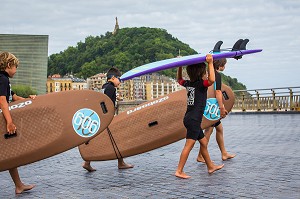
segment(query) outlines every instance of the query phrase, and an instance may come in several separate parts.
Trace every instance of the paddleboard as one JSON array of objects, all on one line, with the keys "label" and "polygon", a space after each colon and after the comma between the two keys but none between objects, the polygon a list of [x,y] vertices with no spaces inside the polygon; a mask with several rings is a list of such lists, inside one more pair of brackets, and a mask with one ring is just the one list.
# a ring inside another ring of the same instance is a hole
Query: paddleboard
[{"label": "paddleboard", "polygon": [[[83,159],[87,161],[100,161],[109,160],[136,155],[142,153],[176,142],[186,137],[186,128],[184,127],[183,120],[187,106],[187,101],[186,90],[184,89],[165,96],[152,100],[133,108],[129,108],[115,117],[109,127],[109,131],[106,130],[87,143],[80,145],[79,148],[80,153]],[[215,99],[215,94],[213,86],[210,86],[208,90],[208,102],[205,111],[205,116],[203,116],[202,129],[206,128],[220,120],[220,112]],[[230,112],[234,104],[234,95],[230,87],[223,84],[222,87],[223,99],[226,110]]]},{"label": "paddleboard", "polygon": [[6,131],[6,122],[2,113],[0,113],[0,171],[6,170],[47,158],[65,151],[84,143],[91,139],[107,128],[114,116],[114,106],[111,100],[105,94],[88,90],[82,90],[80,91],[67,91],[37,96],[34,100],[30,99],[26,99],[14,102],[9,104],[10,113],[17,128],[17,133],[13,136],[9,136]]},{"label": "paddleboard", "polygon": [[[120,77],[123,81],[147,74],[156,72],[177,67],[189,65],[199,63],[205,62],[206,60],[206,55],[198,54],[194,54],[196,55],[183,56],[183,57],[168,59],[151,63],[147,64],[134,68],[131,70],[125,73]],[[240,60],[241,56],[260,52],[263,50],[261,49],[254,49],[252,50],[247,50],[229,51],[224,51],[216,52],[214,51],[212,55],[214,59],[229,58],[236,58]]]}]

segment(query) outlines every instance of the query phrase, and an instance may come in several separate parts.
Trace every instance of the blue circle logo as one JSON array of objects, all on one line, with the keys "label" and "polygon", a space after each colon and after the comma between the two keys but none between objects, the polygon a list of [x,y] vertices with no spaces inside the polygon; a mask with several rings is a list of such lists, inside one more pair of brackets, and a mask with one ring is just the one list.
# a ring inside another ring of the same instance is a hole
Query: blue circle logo
[{"label": "blue circle logo", "polygon": [[213,120],[212,121],[220,119],[220,111],[218,103],[216,98],[211,98],[207,99],[206,105],[204,113],[205,118],[209,120]]},{"label": "blue circle logo", "polygon": [[91,109],[85,108],[77,111],[74,115],[72,121],[73,128],[78,135],[82,137],[91,137],[97,133],[100,127],[101,121],[100,123],[100,119],[97,113]]}]

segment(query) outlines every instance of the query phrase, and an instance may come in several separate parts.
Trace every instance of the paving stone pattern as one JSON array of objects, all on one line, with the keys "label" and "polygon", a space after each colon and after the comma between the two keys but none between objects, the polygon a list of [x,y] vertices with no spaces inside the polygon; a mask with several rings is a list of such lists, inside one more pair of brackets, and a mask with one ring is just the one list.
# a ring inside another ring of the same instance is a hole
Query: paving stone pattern
[{"label": "paving stone pattern", "polygon": [[225,145],[228,151],[238,155],[233,159],[223,162],[213,133],[210,143],[209,150],[212,160],[218,164],[224,163],[225,167],[221,170],[209,175],[204,164],[196,162],[199,147],[199,143],[195,144],[185,167],[185,172],[193,177],[187,180],[177,179],[174,175],[185,140],[172,144],[150,152],[126,158],[125,162],[136,165],[133,169],[117,170],[117,160],[91,163],[98,171],[90,173],[81,168],[82,161],[78,149],[76,148],[50,158],[28,165],[20,167],[19,172],[23,181],[27,183],[36,183],[36,188],[17,197],[14,193],[14,185],[7,171],[0,172],[0,199],[13,198],[29,199],[34,198],[112,198],[130,198],[134,199],[145,198],[277,198],[294,199],[300,198],[300,114],[242,114],[234,113],[223,120],[225,139]]}]

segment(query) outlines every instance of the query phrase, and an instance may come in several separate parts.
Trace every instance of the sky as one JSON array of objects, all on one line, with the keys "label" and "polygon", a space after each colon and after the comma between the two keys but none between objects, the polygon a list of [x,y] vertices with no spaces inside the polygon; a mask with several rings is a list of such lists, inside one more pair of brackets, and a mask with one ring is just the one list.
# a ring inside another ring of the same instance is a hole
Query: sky
[{"label": "sky", "polygon": [[190,0],[186,1],[178,0],[77,0],[1,0],[0,12],[1,16],[0,34],[22,34],[49,35],[49,55],[63,51],[70,46],[76,46],[79,41],[83,42],[87,36],[95,36],[104,35],[107,31],[112,32],[115,25],[115,17],[118,17],[119,28],[132,27],[147,27],[164,29],[174,37],[187,44],[198,52],[205,54],[212,50],[215,43],[220,40],[224,42],[221,48],[231,48],[237,39],[250,39],[246,49],[264,49],[261,53],[245,56],[240,60],[229,59],[224,74],[236,78],[249,89],[291,87],[300,87],[300,66],[298,62],[300,50],[300,0],[215,0],[211,1],[203,0]]}]

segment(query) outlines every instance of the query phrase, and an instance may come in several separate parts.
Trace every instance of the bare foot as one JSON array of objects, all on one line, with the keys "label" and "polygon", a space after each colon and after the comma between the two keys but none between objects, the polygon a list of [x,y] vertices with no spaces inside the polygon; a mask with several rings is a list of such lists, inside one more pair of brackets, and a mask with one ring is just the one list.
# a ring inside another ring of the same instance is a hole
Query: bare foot
[{"label": "bare foot", "polygon": [[86,162],[81,166],[89,172],[93,172],[97,170],[95,169],[89,164],[86,163]]},{"label": "bare foot", "polygon": [[[199,162],[205,163],[205,161],[203,157],[204,156],[200,156],[200,158],[198,155],[197,160]],[[214,163],[214,161],[210,161],[213,163]]]},{"label": "bare foot", "polygon": [[175,176],[179,178],[186,179],[191,178],[191,176],[189,176],[185,173],[184,172],[180,172],[176,171]]},{"label": "bare foot", "polygon": [[210,169],[208,169],[208,173],[211,174],[216,171],[223,168],[224,166],[224,164],[220,165],[212,165],[214,166]]},{"label": "bare foot", "polygon": [[223,161],[234,158],[236,155],[237,154],[231,154],[227,153],[226,155],[222,155],[222,159]]},{"label": "bare foot", "polygon": [[205,161],[203,157],[204,156],[198,156],[197,158],[197,162],[200,162],[205,163]]},{"label": "bare foot", "polygon": [[35,184],[31,185],[24,185],[24,184],[20,187],[16,187],[15,192],[16,194],[20,194],[24,192],[25,191],[26,191],[30,190],[36,186]]},{"label": "bare foot", "polygon": [[134,165],[123,163],[122,164],[118,164],[118,168],[121,169],[127,169],[135,167],[134,166]]}]

